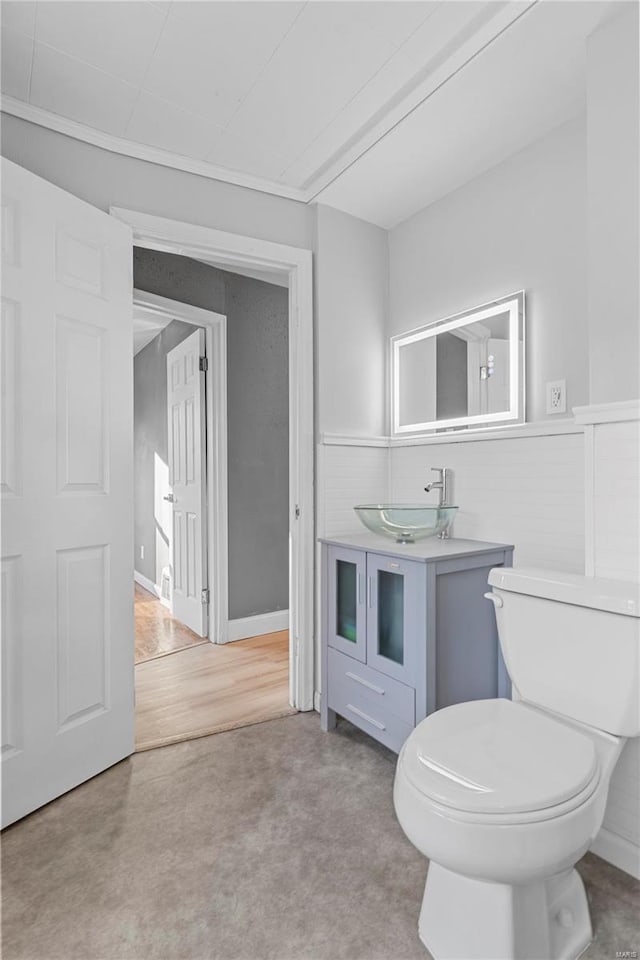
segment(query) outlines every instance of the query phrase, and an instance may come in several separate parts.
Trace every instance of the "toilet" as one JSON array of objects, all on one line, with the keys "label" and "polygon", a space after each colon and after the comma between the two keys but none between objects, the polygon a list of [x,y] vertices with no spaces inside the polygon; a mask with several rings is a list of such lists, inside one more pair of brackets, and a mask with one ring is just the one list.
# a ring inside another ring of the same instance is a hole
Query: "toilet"
[{"label": "toilet", "polygon": [[589,848],[602,825],[611,775],[627,738],[640,736],[640,587],[636,584],[533,569],[498,568],[490,571],[488,600],[494,603],[502,652],[513,684],[515,700],[493,699],[456,704],[430,714],[408,737],[398,757],[394,787],[394,803],[398,820],[409,840],[430,860],[419,922],[419,937],[436,960],[567,960],[578,957],[591,942],[592,932],[587,897],[575,864]]}]

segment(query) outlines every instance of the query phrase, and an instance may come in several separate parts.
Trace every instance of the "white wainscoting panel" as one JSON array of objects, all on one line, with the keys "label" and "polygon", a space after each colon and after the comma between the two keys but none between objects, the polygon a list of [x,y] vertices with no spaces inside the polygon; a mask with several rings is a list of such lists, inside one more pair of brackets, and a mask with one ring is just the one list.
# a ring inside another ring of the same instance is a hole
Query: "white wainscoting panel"
[{"label": "white wainscoting panel", "polygon": [[[587,569],[596,576],[627,581],[640,581],[640,404],[631,402],[581,408],[576,412],[579,420],[585,424],[585,482],[588,495],[586,505]],[[627,744],[613,773],[603,827],[593,846],[593,851],[623,869],[640,878],[640,740],[635,739]]]},{"label": "white wainscoting panel", "polygon": [[[635,862],[635,875],[640,877],[640,741],[632,740],[627,743],[613,773],[603,826],[605,830],[620,838],[630,845],[629,855]],[[616,864],[625,869],[630,869],[622,864]]]},{"label": "white wainscoting panel", "polygon": [[629,421],[596,424],[593,429],[593,544],[595,575],[604,578],[640,581],[640,422]]},{"label": "white wainscoting panel", "polygon": [[389,490],[388,477],[389,449],[377,446],[353,446],[320,444],[317,453],[317,536],[345,534],[363,529],[353,509],[356,504],[372,502],[384,502],[388,497]]},{"label": "white wainscoting panel", "polygon": [[578,432],[572,434],[488,440],[474,442],[392,448],[390,498],[394,501],[437,501],[436,493],[424,494],[424,486],[436,476],[431,471],[431,467],[447,467],[453,471],[453,502],[459,506],[453,529],[454,536],[515,544],[514,564],[520,566],[531,565],[582,573],[584,568],[584,495],[582,430],[577,427]]}]

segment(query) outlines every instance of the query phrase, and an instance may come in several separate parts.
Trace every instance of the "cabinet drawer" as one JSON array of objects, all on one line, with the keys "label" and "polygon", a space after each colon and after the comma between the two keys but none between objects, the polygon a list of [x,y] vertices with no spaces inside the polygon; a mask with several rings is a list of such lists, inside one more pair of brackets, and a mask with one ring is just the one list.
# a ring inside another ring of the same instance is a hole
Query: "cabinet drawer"
[{"label": "cabinet drawer", "polygon": [[328,649],[328,666],[327,689],[330,695],[333,689],[342,699],[351,698],[352,703],[363,703],[365,711],[368,706],[375,716],[395,717],[411,727],[415,726],[415,690],[333,649]]},{"label": "cabinet drawer", "polygon": [[329,685],[328,696],[328,704],[331,709],[377,740],[397,753],[413,729],[413,725],[406,723],[387,710],[382,709],[381,702],[382,698],[377,702],[373,701],[370,696],[361,694],[359,689],[348,689],[343,680]]}]

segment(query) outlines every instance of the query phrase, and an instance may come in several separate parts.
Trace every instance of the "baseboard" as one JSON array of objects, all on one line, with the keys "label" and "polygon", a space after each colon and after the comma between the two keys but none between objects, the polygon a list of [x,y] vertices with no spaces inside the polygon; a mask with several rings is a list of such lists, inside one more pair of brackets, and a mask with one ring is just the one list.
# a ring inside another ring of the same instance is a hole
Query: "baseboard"
[{"label": "baseboard", "polygon": [[228,621],[227,642],[238,640],[265,634],[289,629],[289,610],[283,610]]},{"label": "baseboard", "polygon": [[159,599],[162,605],[169,609],[171,609],[170,601],[162,596],[160,588],[152,581],[139,572],[134,570],[134,581],[146,590],[151,593]]},{"label": "baseboard", "polygon": [[160,588],[151,580],[136,570],[134,572],[134,581],[146,590],[151,593],[159,599],[161,599],[161,595]]},{"label": "baseboard", "polygon": [[630,841],[602,827],[591,847],[590,851],[615,866],[634,877],[640,880],[640,848]]}]

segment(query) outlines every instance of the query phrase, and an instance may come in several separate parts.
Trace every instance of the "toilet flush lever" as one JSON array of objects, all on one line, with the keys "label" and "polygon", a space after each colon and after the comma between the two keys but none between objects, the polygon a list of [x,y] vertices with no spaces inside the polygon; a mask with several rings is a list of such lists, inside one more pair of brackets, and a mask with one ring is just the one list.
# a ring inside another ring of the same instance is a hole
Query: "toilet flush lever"
[{"label": "toilet flush lever", "polygon": [[484,598],[491,601],[497,608],[503,608],[503,601],[501,597],[492,592],[488,592],[484,594]]}]

